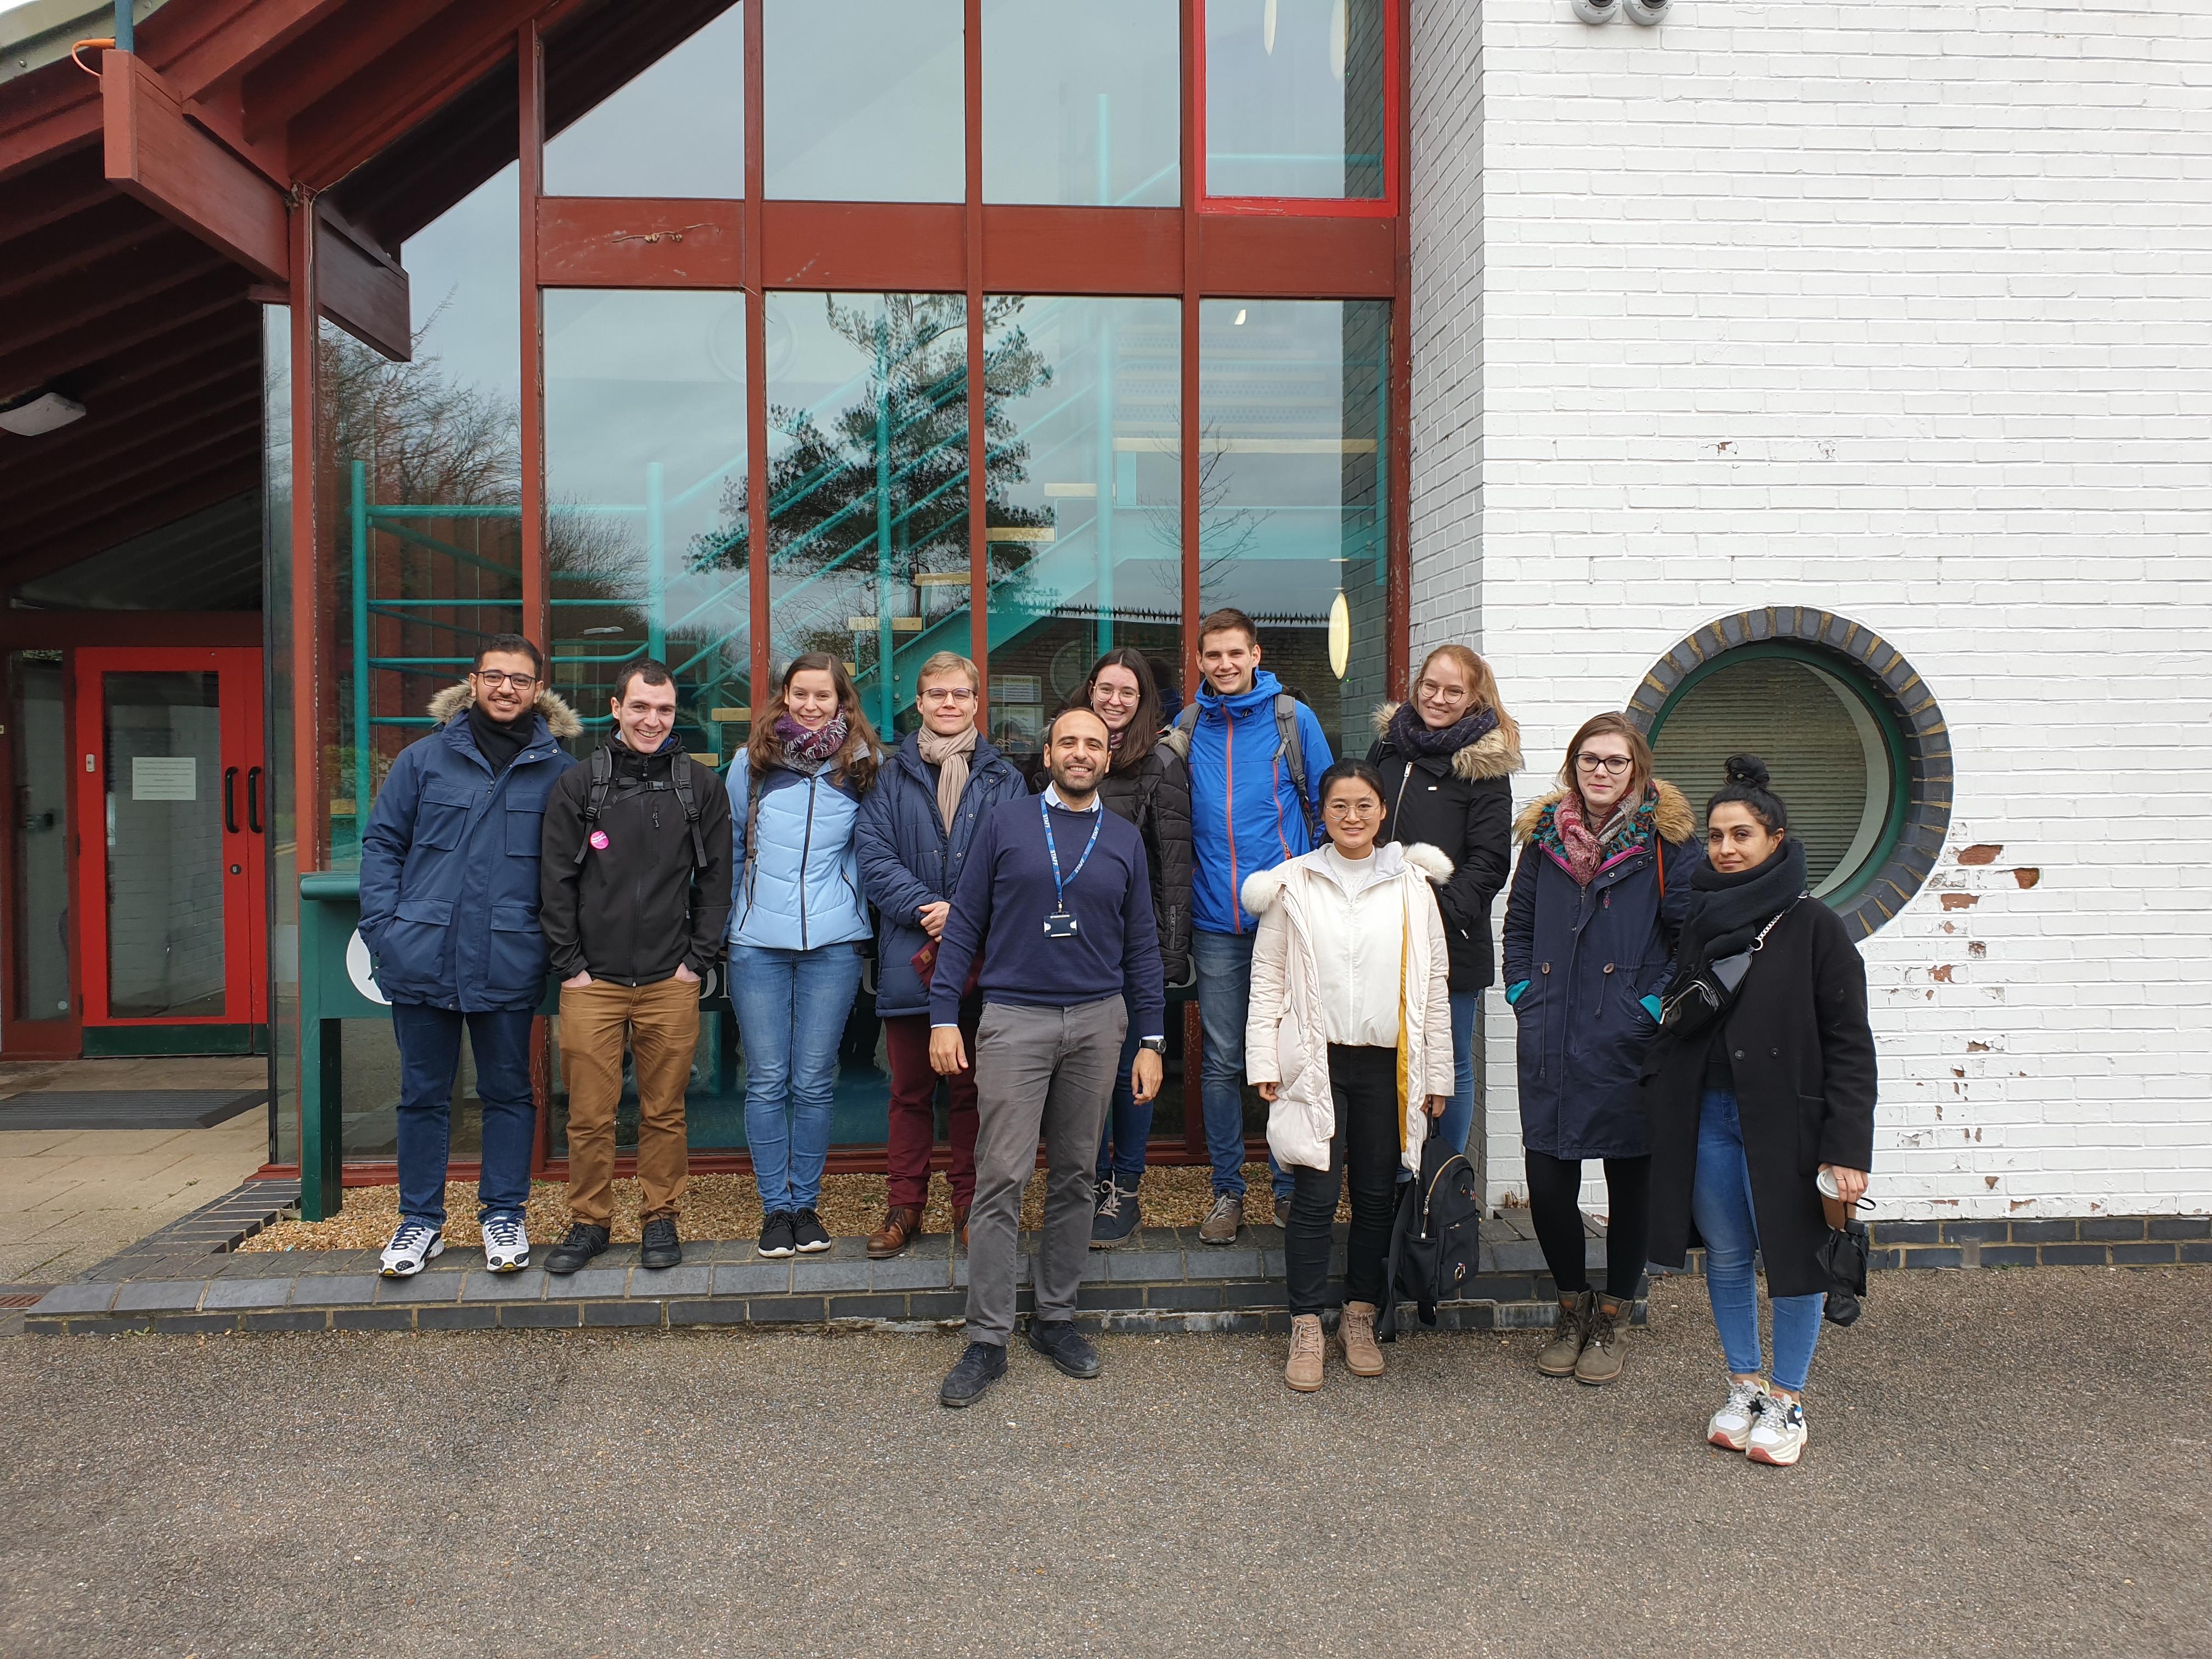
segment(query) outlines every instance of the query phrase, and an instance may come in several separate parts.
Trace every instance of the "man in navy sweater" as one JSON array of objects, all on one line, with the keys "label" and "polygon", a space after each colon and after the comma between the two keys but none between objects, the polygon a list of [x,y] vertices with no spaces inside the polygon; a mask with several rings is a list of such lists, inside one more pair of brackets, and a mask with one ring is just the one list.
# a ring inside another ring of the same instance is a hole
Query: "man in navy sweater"
[{"label": "man in navy sweater", "polygon": [[1089,1247],[1094,1194],[1091,1172],[1132,1010],[1142,1042],[1131,1070],[1135,1098],[1148,1101],[1160,1088],[1164,1044],[1164,993],[1146,850],[1135,826],[1103,808],[1095,792],[1111,757],[1106,725],[1087,708],[1059,715],[1047,736],[1050,785],[1042,794],[998,805],[975,833],[941,934],[932,991],[931,1063],[942,1075],[966,1069],[958,1008],[972,961],[981,956],[975,1073],[979,1118],[975,1200],[969,1217],[968,1346],[939,1390],[942,1405],[964,1408],[1003,1376],[1014,1321],[1019,1210],[1042,1132],[1048,1170],[1043,1227],[1033,1267],[1035,1310],[1028,1340],[1067,1376],[1097,1376],[1098,1356],[1073,1323],[1076,1297]]}]

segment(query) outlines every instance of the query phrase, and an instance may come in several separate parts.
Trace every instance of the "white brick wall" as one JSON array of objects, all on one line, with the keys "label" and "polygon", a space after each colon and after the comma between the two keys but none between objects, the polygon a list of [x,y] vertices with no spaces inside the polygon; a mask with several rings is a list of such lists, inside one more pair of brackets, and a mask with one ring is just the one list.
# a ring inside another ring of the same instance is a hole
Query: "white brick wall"
[{"label": "white brick wall", "polygon": [[[1647,666],[1702,621],[1765,603],[1816,603],[1870,625],[1906,653],[1943,704],[1959,770],[1953,829],[1936,881],[1865,946],[1883,1066],[1875,1189],[1892,1217],[2195,1211],[2212,1204],[2212,12],[2174,0],[2127,6],[1805,5],[1682,0],[1660,28],[1578,24],[1564,0],[1486,0],[1480,15],[1463,0],[1415,0],[1413,644],[1468,638],[1496,664],[1532,756],[1522,797],[1539,790],[1581,716],[1623,704]],[[1493,995],[1486,1079],[1493,1200],[1521,1182],[1510,1016]],[[1974,844],[2002,847],[1988,866],[1956,862]]]}]

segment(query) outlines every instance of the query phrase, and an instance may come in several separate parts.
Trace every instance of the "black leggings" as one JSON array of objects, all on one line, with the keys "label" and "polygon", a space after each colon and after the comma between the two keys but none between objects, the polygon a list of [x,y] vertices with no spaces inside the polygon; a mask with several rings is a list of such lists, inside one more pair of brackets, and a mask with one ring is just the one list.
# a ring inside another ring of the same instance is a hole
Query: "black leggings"
[{"label": "black leggings", "polygon": [[[1531,1149],[1524,1152],[1534,1225],[1549,1270],[1561,1295],[1577,1294],[1588,1288],[1583,1221],[1577,1200],[1583,1178],[1581,1160],[1563,1160]],[[1632,1298],[1643,1275],[1647,1246],[1650,1158],[1647,1156],[1603,1159],[1610,1210],[1607,1231],[1606,1296],[1617,1302]]]},{"label": "black leggings", "polygon": [[1396,1076],[1397,1054],[1392,1048],[1329,1045],[1328,1056],[1336,1120],[1328,1170],[1293,1165],[1294,1188],[1285,1241],[1288,1310],[1294,1316],[1322,1313],[1327,1296],[1334,1223],[1340,1188],[1348,1185],[1352,1216],[1346,1247],[1345,1297],[1380,1307],[1384,1300],[1387,1254],[1396,1206],[1401,1138]]}]

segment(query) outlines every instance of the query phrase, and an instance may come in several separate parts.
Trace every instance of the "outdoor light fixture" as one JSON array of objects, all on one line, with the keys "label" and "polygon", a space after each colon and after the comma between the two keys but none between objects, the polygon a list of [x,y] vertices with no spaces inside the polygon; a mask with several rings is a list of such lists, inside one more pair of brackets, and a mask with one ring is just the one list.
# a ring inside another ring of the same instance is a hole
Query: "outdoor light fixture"
[{"label": "outdoor light fixture", "polygon": [[1331,604],[1328,623],[1328,650],[1332,672],[1340,682],[1347,674],[1351,639],[1351,623],[1347,597],[1340,587]]},{"label": "outdoor light fixture", "polygon": [[82,404],[58,393],[50,392],[27,395],[0,407],[0,428],[21,435],[35,436],[57,429],[82,417],[86,412]]},{"label": "outdoor light fixture", "polygon": [[1233,320],[1233,325],[1243,325],[1247,319],[1248,312],[1247,308],[1240,307]]}]

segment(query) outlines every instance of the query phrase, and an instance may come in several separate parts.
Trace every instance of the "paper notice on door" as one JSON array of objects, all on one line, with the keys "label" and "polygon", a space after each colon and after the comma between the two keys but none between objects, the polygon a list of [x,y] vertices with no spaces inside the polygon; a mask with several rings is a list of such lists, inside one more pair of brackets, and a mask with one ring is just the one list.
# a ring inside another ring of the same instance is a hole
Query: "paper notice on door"
[{"label": "paper notice on door", "polygon": [[179,757],[133,757],[131,763],[131,799],[137,801],[192,801],[197,799],[196,758],[190,756]]}]

